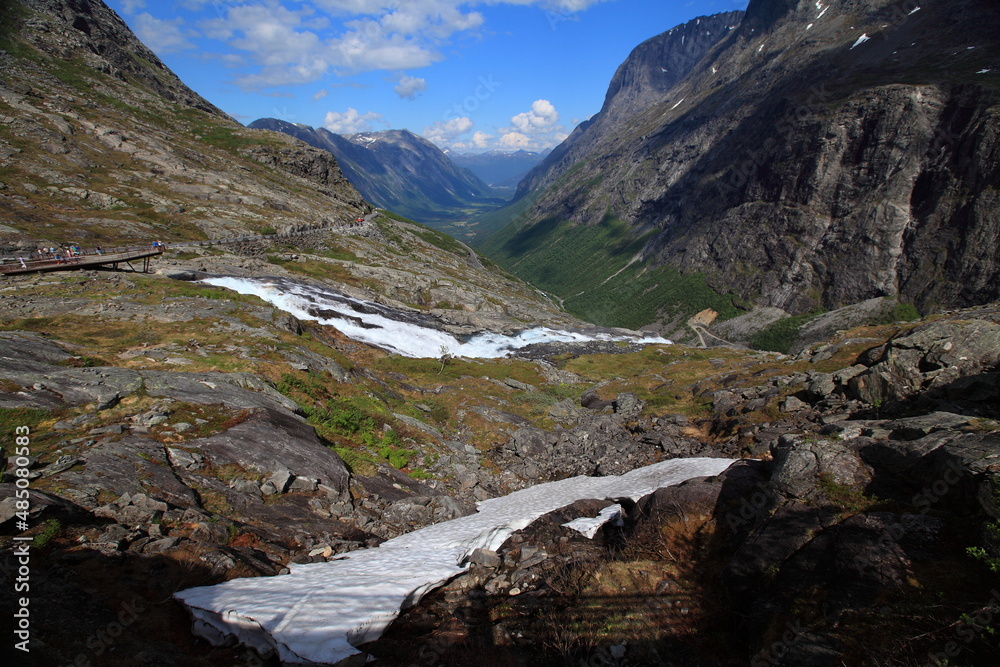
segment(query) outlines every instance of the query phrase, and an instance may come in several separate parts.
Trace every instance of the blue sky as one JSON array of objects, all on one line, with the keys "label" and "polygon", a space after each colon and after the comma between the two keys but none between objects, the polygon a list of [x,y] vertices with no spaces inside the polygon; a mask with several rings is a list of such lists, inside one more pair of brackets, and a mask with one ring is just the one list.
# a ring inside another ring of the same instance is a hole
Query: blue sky
[{"label": "blue sky", "polygon": [[107,0],[136,33],[189,86],[244,124],[268,116],[342,133],[403,128],[430,139],[440,147],[466,152],[490,150],[539,150],[555,146],[579,123],[600,110],[608,83],[620,63],[638,43],[697,16],[745,8],[745,0],[223,0]]}]

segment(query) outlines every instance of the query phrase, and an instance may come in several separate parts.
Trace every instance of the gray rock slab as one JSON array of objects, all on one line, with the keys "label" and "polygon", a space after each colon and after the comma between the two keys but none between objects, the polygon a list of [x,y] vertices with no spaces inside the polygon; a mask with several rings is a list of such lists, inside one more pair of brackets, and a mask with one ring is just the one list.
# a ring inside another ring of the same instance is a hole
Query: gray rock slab
[{"label": "gray rock slab", "polygon": [[402,422],[426,433],[434,437],[440,441],[444,439],[443,434],[435,428],[419,420],[409,416],[397,413],[393,413],[393,417]]},{"label": "gray rock slab", "polygon": [[70,360],[74,356],[55,343],[36,333],[16,331],[18,332],[0,332],[0,357],[12,359],[32,361],[47,364],[56,364]]},{"label": "gray rock slab", "polygon": [[185,447],[198,450],[217,465],[235,463],[248,470],[269,476],[279,470],[286,470],[293,474],[306,474],[342,494],[347,491],[349,474],[343,462],[337,454],[323,445],[310,425],[284,410],[263,409],[258,411],[249,419],[220,434],[207,438],[188,441]]},{"label": "gray rock slab", "polygon": [[270,476],[267,481],[275,490],[275,493],[281,494],[286,492],[295,477],[288,469],[279,469]]},{"label": "gray rock slab", "polygon": [[292,400],[279,393],[265,381],[254,375],[247,373],[224,373],[218,372],[196,373],[187,373],[156,371],[142,371],[141,375],[146,392],[151,396],[171,398],[201,405],[222,404],[235,409],[265,408],[283,411],[296,412],[300,409]]},{"label": "gray rock slab", "polygon": [[200,507],[197,495],[176,476],[168,460],[165,447],[160,443],[137,436],[130,436],[115,442],[98,443],[82,455],[83,469],[73,469],[61,474],[59,483],[83,490],[90,489],[107,490],[116,495],[129,494],[144,494],[181,508]]}]

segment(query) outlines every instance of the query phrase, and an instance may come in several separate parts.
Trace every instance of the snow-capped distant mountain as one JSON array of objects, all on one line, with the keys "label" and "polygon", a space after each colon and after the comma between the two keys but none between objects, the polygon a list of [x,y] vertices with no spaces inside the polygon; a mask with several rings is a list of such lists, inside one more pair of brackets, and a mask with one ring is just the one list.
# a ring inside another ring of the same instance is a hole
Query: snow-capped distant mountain
[{"label": "snow-capped distant mountain", "polygon": [[372,204],[452,233],[450,223],[462,222],[468,215],[469,209],[486,210],[498,207],[505,202],[488,185],[471,171],[458,166],[431,142],[406,130],[389,130],[340,136],[323,128],[315,128],[271,118],[255,120],[249,127],[283,132],[334,154],[344,174],[354,187]]}]

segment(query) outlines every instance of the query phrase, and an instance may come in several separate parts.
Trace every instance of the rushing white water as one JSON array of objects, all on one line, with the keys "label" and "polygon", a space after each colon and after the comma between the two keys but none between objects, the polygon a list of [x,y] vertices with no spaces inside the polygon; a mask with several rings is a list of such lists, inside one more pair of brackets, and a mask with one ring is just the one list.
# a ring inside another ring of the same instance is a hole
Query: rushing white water
[{"label": "rushing white water", "polygon": [[[401,608],[416,604],[422,596],[465,570],[467,557],[477,548],[497,550],[514,531],[524,528],[540,516],[578,500],[590,498],[630,498],[634,501],[662,487],[678,484],[694,477],[718,475],[731,465],[732,460],[713,458],[672,459],[616,476],[591,478],[582,476],[543,484],[479,503],[475,514],[423,528],[387,541],[378,547],[351,552],[334,561],[302,565],[291,564],[286,576],[240,578],[213,586],[193,588],[174,594],[192,612],[195,632],[217,645],[233,639],[264,652],[275,651],[282,663],[332,664],[359,651],[354,647],[377,638],[396,617]],[[615,517],[621,506],[615,506],[595,519],[572,522],[574,528],[595,534],[600,524]]]},{"label": "rushing white water", "polygon": [[377,346],[407,357],[436,358],[446,353],[456,356],[474,358],[494,358],[508,356],[512,351],[537,343],[562,342],[615,341],[670,344],[670,340],[657,336],[625,336],[606,333],[590,334],[539,327],[521,332],[513,336],[497,333],[481,333],[463,341],[446,332],[433,328],[432,318],[428,315],[403,313],[380,304],[353,298],[313,285],[282,280],[227,277],[214,277],[200,281],[210,285],[228,288],[239,293],[255,295],[302,320],[316,321],[322,324],[333,326],[352,339]]}]

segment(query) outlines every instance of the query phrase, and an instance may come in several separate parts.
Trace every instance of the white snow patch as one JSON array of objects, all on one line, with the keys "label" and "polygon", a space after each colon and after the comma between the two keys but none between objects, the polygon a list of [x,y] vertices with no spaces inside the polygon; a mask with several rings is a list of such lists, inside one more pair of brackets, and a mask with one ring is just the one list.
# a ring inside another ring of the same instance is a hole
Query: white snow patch
[{"label": "white snow patch", "polygon": [[985,74],[991,72],[991,69],[983,69],[979,71],[978,70],[977,74]]},{"label": "white snow patch", "polygon": [[820,13],[816,18],[818,19],[822,18],[829,9],[829,6],[825,7],[824,7]]},{"label": "white snow patch", "polygon": [[852,46],[851,50],[871,39],[866,34],[862,34]]},{"label": "white snow patch", "polygon": [[680,100],[671,107],[671,110],[675,109],[682,104],[685,98],[683,98]]},{"label": "white snow patch", "polygon": [[806,29],[807,31],[811,29],[815,24],[813,23],[811,23],[807,25]]},{"label": "white snow patch", "polygon": [[286,281],[280,284],[264,279],[214,277],[200,282],[229,289],[242,294],[252,294],[301,320],[314,321],[334,327],[352,339],[380,347],[404,356],[418,358],[439,358],[444,347],[451,355],[474,358],[495,358],[507,356],[513,351],[536,343],[556,342],[633,341],[640,344],[671,344],[670,340],[657,336],[633,337],[609,334],[590,334],[539,327],[512,335],[490,332],[481,333],[463,341],[444,331],[393,318],[396,311],[383,305],[337,294],[309,284]]},{"label": "white snow patch", "polygon": [[908,15],[911,15],[921,10],[921,7],[918,6],[909,12]]},{"label": "white snow patch", "polygon": [[717,73],[717,71],[716,67],[713,66],[711,69],[713,74]]},{"label": "white snow patch", "polygon": [[601,510],[597,517],[580,517],[571,521],[560,525],[577,531],[589,539],[593,539],[599,529],[607,523],[612,522],[616,526],[620,526],[625,525],[622,516],[623,508],[617,504],[613,504]]},{"label": "white snow patch", "polygon": [[231,638],[259,649],[274,649],[282,662],[331,664],[359,652],[353,647],[377,638],[396,617],[402,605],[415,605],[423,595],[465,570],[467,556],[477,548],[497,550],[512,533],[523,528],[542,515],[576,501],[589,498],[640,498],[658,489],[696,477],[721,474],[733,461],[726,459],[696,458],[665,461],[629,472],[625,475],[599,478],[579,477],[534,486],[503,497],[480,502],[476,514],[430,526],[388,541],[376,548],[350,552],[339,560],[303,565],[291,564],[288,576],[238,578],[215,586],[191,588],[173,595],[188,607],[194,619],[193,630],[217,645]]}]

